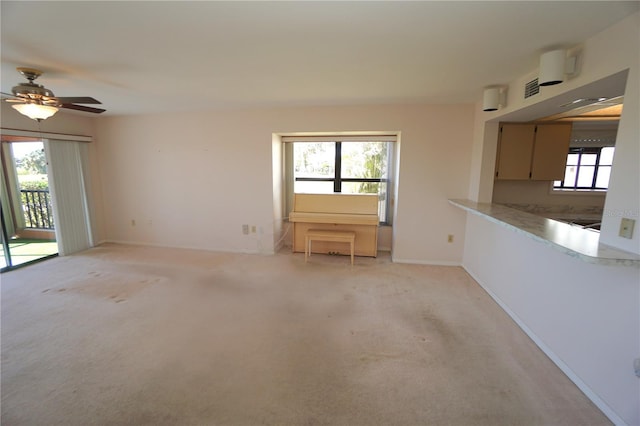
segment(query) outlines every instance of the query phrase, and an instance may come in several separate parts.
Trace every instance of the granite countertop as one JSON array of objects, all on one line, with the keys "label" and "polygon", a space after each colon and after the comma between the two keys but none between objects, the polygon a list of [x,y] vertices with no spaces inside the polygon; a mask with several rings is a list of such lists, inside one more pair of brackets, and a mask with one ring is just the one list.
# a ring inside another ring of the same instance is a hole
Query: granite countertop
[{"label": "granite countertop", "polygon": [[453,205],[474,214],[482,216],[493,222],[507,227],[544,243],[571,256],[576,257],[587,262],[608,265],[631,266],[640,267],[640,255],[620,250],[600,243],[599,239],[600,233],[592,230],[585,229],[499,204],[487,203],[479,203],[468,200],[454,199],[448,201]]},{"label": "granite countertop", "polygon": [[603,214],[603,206],[584,206],[562,205],[553,205],[555,206],[532,204],[499,203],[511,208],[527,212],[538,216],[542,216],[551,219],[562,221],[575,221],[573,220],[585,221],[600,222]]}]

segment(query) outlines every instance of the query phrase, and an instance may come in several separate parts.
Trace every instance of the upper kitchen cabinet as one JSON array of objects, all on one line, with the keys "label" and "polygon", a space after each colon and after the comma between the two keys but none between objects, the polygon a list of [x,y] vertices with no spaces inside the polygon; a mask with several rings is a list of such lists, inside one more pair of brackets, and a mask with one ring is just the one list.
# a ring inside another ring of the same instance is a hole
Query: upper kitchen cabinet
[{"label": "upper kitchen cabinet", "polygon": [[496,165],[496,179],[505,180],[562,180],[564,176],[567,156],[568,152],[572,127],[571,123],[548,124],[501,123]]},{"label": "upper kitchen cabinet", "polygon": [[536,125],[532,124],[517,124],[501,124],[496,165],[496,179],[525,180],[530,179],[531,163],[535,138],[535,131]]},{"label": "upper kitchen cabinet", "polygon": [[538,124],[537,126],[531,169],[531,180],[561,180],[564,178],[572,130],[572,124]]}]

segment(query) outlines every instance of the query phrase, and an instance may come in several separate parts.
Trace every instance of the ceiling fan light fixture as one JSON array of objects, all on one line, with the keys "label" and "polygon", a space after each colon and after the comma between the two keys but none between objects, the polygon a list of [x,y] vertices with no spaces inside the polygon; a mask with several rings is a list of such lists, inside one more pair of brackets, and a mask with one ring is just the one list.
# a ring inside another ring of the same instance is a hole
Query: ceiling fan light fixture
[{"label": "ceiling fan light fixture", "polygon": [[58,108],[53,106],[37,104],[38,103],[25,103],[21,104],[15,104],[11,106],[22,114],[28,117],[37,121],[44,120],[52,116],[58,112]]}]

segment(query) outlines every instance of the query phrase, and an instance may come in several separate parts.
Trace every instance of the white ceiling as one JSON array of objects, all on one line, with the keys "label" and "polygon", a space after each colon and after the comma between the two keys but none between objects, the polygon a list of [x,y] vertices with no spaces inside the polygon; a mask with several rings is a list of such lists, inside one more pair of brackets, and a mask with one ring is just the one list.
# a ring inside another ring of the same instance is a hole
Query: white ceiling
[{"label": "white ceiling", "polygon": [[278,2],[210,1],[174,2],[128,1],[32,2],[1,1],[1,88],[6,93],[23,78],[14,69],[22,65],[41,69],[45,74],[37,80],[59,96],[92,96],[102,101],[108,115],[222,108],[317,105],[354,105],[378,103],[472,103],[481,98],[483,86],[507,83],[536,69],[540,53],[551,48],[574,46],[638,10],[640,2],[596,1],[468,2],[456,1],[440,2],[298,1]]}]

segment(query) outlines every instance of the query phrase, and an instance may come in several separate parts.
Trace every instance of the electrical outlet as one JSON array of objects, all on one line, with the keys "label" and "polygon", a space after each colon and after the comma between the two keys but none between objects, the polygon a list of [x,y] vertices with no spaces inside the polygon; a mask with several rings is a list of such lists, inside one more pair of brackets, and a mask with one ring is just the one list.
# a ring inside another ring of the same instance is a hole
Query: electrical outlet
[{"label": "electrical outlet", "polygon": [[242,232],[244,235],[248,235],[249,233],[249,225],[247,224],[243,224],[242,227]]},{"label": "electrical outlet", "polygon": [[626,218],[622,218],[621,221],[619,233],[619,236],[625,238],[632,239],[635,222],[635,220],[634,219]]},{"label": "electrical outlet", "polygon": [[450,234],[449,234],[447,239],[448,243],[453,243],[454,237],[454,235]]},{"label": "electrical outlet", "polygon": [[131,221],[131,226],[134,227],[136,226],[136,222],[133,218]]}]

